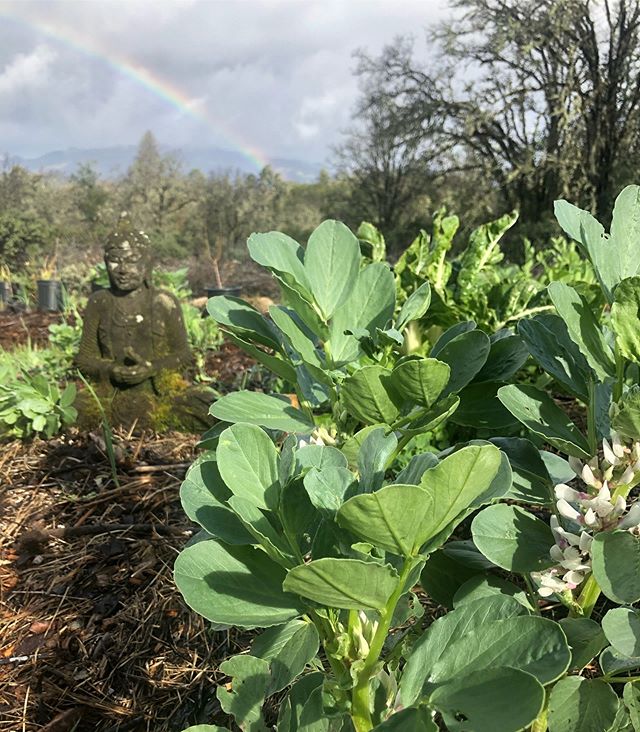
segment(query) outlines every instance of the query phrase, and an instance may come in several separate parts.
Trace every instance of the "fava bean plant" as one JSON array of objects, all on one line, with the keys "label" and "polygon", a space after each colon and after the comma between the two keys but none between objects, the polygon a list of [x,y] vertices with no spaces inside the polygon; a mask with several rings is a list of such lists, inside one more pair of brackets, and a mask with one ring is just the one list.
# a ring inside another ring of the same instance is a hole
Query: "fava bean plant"
[{"label": "fava bean plant", "polygon": [[[272,307],[269,320],[238,299],[212,298],[208,309],[230,338],[289,384],[289,396],[240,392],[222,397],[210,409],[221,422],[202,442],[207,450],[189,470],[180,492],[185,511],[202,529],[175,560],[175,580],[187,603],[217,628],[259,629],[248,651],[219,665],[232,682],[217,689],[219,704],[243,731],[268,730],[265,709],[277,705],[277,732],[360,732],[396,730],[470,732],[627,732],[640,730],[640,699],[633,670],[640,667],[640,618],[633,606],[640,598],[640,509],[632,490],[640,479],[640,392],[637,387],[639,343],[637,287],[640,208],[638,188],[631,187],[618,197],[610,236],[589,215],[562,201],[556,207],[560,223],[591,260],[608,305],[600,309],[565,282],[548,289],[555,311],[519,321],[517,335],[505,329],[490,337],[467,321],[447,329],[426,356],[404,355],[406,327],[428,311],[430,287],[424,283],[397,309],[393,274],[384,262],[362,257],[357,239],[338,222],[325,222],[312,235],[305,249],[279,232],[250,237],[251,257],[271,270],[282,288],[284,304]],[[418,454],[398,473],[395,460],[412,438],[465,410],[483,437],[438,453]],[[585,414],[586,435],[546,392],[511,382],[530,354],[547,373],[555,394],[572,399],[576,414]],[[441,617],[424,619],[427,598],[449,611]],[[219,732],[225,728],[202,723],[188,732]],[[515,422],[522,435],[504,433]]]}]

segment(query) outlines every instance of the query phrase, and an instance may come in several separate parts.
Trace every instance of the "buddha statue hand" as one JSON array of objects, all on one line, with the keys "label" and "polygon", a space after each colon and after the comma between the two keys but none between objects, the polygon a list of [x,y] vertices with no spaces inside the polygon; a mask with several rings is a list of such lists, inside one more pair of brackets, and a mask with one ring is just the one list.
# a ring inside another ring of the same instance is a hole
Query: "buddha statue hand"
[{"label": "buddha statue hand", "polygon": [[155,370],[152,363],[137,354],[133,348],[129,346],[125,349],[126,361],[125,365],[115,365],[111,367],[110,374],[113,381],[117,384],[124,384],[130,386],[139,384],[155,375]]}]

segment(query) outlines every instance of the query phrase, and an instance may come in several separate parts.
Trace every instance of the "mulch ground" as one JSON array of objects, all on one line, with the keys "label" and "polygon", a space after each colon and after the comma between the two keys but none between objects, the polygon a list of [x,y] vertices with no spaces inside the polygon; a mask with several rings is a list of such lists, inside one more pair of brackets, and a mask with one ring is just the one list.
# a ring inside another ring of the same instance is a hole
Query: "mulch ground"
[{"label": "mulch ground", "polygon": [[16,442],[0,446],[0,732],[123,732],[130,731],[177,732],[196,722],[229,724],[215,697],[215,685],[222,680],[216,669],[222,659],[246,647],[246,640],[232,632],[211,632],[204,621],[185,606],[172,581],[173,559],[196,529],[181,510],[178,492],[185,471],[194,458],[196,437],[177,434],[135,437],[119,434],[117,441],[119,488],[112,480],[101,437],[98,433],[23,444]]},{"label": "mulch ground", "polygon": [[62,316],[58,313],[50,313],[35,311],[14,313],[6,310],[0,312],[0,348],[9,350],[20,344],[29,342],[33,345],[43,346],[47,345],[49,334],[48,328],[50,324],[61,322]]}]

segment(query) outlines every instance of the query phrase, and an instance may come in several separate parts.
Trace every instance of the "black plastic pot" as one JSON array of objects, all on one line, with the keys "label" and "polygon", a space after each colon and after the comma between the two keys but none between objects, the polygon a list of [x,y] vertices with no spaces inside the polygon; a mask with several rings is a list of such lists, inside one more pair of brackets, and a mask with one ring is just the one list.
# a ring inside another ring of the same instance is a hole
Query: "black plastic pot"
[{"label": "black plastic pot", "polygon": [[5,308],[7,304],[12,297],[12,292],[11,283],[7,281],[0,281],[0,310]]},{"label": "black plastic pot", "polygon": [[57,280],[37,280],[38,310],[42,311],[55,312],[62,310],[63,306],[63,290],[61,281]]},{"label": "black plastic pot", "polygon": [[241,293],[241,286],[224,287],[220,288],[211,286],[205,287],[206,291],[207,297],[212,297],[222,295],[226,296],[239,297]]}]

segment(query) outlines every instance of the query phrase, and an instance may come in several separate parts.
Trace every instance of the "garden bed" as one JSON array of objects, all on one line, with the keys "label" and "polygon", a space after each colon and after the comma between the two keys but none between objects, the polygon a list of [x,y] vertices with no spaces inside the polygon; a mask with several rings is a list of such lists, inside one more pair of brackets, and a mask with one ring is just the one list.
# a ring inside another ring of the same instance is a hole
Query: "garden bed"
[{"label": "garden bed", "polygon": [[215,692],[218,662],[242,648],[242,638],[232,633],[207,631],[205,621],[187,608],[173,585],[172,567],[175,556],[195,530],[181,509],[178,492],[181,479],[194,457],[196,438],[177,434],[131,438],[121,435],[118,444],[120,488],[114,487],[99,434],[3,446],[0,467],[0,730],[62,732],[88,730],[122,732],[129,730],[178,731],[197,720],[220,718]]}]

